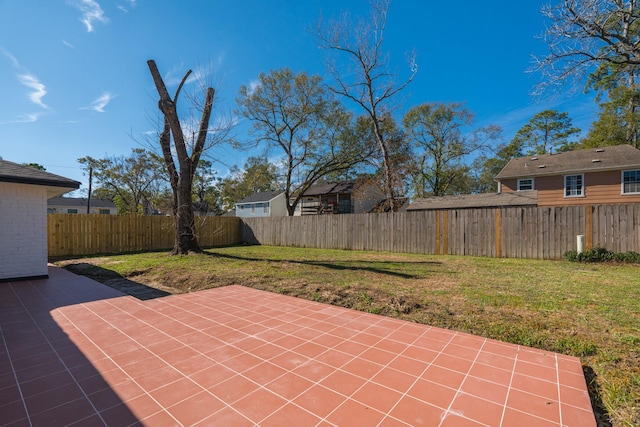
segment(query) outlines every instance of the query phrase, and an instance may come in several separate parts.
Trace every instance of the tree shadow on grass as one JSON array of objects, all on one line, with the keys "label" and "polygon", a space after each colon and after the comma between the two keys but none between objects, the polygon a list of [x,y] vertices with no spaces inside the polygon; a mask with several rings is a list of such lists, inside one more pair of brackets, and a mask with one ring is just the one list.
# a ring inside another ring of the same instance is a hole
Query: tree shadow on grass
[{"label": "tree shadow on grass", "polygon": [[[114,271],[88,263],[80,262],[66,265],[63,267],[72,273],[88,277],[94,280],[128,295],[132,296],[140,300],[147,300],[172,295],[168,292],[154,288],[131,280]],[[145,273],[143,271],[132,274],[131,276],[139,275]]]},{"label": "tree shadow on grass", "polygon": [[611,427],[612,425],[608,412],[603,403],[601,397],[600,387],[597,379],[597,375],[593,369],[589,366],[583,366],[583,370],[592,406],[596,419],[597,427]]},{"label": "tree shadow on grass", "polygon": [[320,261],[289,259],[280,259],[258,258],[217,253],[205,251],[204,254],[213,257],[244,261],[265,262],[298,264],[321,267],[334,270],[365,271],[408,279],[416,279],[424,277],[419,275],[404,273],[399,271],[371,266],[374,264],[389,264],[400,265],[404,264],[411,265],[428,265],[437,266],[442,264],[440,262],[426,261],[417,261],[413,262],[407,261],[364,261],[360,260],[340,261]]}]

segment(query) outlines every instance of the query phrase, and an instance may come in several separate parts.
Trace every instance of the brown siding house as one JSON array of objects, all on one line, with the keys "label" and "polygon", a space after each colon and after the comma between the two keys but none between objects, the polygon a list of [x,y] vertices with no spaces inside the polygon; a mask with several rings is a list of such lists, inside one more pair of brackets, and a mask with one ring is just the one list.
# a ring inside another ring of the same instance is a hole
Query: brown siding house
[{"label": "brown siding house", "polygon": [[580,150],[565,153],[530,156],[512,159],[495,178],[498,183],[499,193],[505,193],[537,191],[538,206],[558,206],[596,204],[640,203],[640,150],[628,145],[619,145],[594,149]]}]

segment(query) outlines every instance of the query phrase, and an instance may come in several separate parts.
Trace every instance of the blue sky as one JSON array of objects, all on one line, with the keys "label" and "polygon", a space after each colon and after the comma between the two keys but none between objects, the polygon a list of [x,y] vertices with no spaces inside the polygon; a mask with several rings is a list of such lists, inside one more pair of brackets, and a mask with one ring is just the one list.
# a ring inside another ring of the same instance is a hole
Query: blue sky
[{"label": "blue sky", "polygon": [[[310,32],[322,14],[325,18],[338,17],[344,10],[356,15],[368,15],[368,0],[70,0],[0,0],[0,157],[17,163],[32,162],[43,164],[48,171],[87,183],[76,158],[127,155],[144,140],[143,135],[157,131],[157,97],[146,61],[154,58],[167,83],[176,81],[190,68],[201,74],[217,89],[219,103],[214,114],[231,114],[240,86],[252,84],[260,73],[283,67],[329,77],[323,63],[325,57]],[[529,95],[539,76],[526,73],[533,53],[543,54],[547,47],[539,37],[546,24],[539,10],[546,1],[463,0],[452,2],[394,0],[389,10],[385,44],[393,68],[402,75],[407,73],[406,52],[415,50],[420,72],[404,93],[397,113],[399,117],[412,106],[427,102],[463,102],[475,114],[478,127],[494,123],[503,127],[505,142],[537,112],[551,107],[568,112],[576,125],[585,131],[596,118],[597,107],[591,94],[566,94],[540,102]],[[262,151],[240,151],[221,145],[208,152],[220,177],[233,165],[242,166],[246,158]],[[247,138],[240,129],[239,139]]]}]

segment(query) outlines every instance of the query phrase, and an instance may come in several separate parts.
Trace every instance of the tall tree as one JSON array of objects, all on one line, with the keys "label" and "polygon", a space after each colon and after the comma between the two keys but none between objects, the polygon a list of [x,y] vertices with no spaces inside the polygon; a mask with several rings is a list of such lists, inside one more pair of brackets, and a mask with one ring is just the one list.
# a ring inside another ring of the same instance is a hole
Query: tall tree
[{"label": "tall tree", "polygon": [[618,72],[628,69],[637,69],[640,64],[640,34],[639,30],[640,8],[637,0],[562,0],[559,4],[545,6],[541,11],[550,21],[544,35],[550,51],[544,56],[536,58],[535,68],[543,73],[544,80],[538,89],[560,88],[566,83],[582,86],[585,78],[598,67],[604,64],[612,64]]},{"label": "tall tree", "polygon": [[637,148],[640,146],[640,68],[625,67],[620,72],[620,66],[613,64],[602,64],[590,77],[588,81],[588,87],[595,89],[598,93],[595,101],[600,101],[606,96],[607,100],[601,103],[599,117],[583,142],[584,147],[589,147],[627,143]]},{"label": "tall tree", "polygon": [[42,171],[46,171],[46,168],[43,166],[37,163],[23,163],[22,165],[26,166]]},{"label": "tall tree", "polygon": [[213,168],[213,163],[205,159],[200,159],[198,167],[194,173],[193,188],[193,198],[199,210],[208,213],[212,213],[217,216],[222,213],[221,208],[221,197],[217,182],[216,172]]},{"label": "tall tree", "polygon": [[258,87],[252,88],[242,86],[237,102],[242,115],[253,122],[251,134],[258,143],[266,143],[268,150],[277,150],[283,157],[284,173],[283,184],[288,214],[293,215],[297,204],[303,193],[313,184],[329,173],[347,169],[354,163],[360,161],[361,151],[346,142],[352,142],[343,137],[351,122],[351,116],[333,97],[323,84],[320,76],[310,76],[303,72],[295,74],[287,68],[260,74]]},{"label": "tall tree", "polygon": [[114,201],[118,208],[118,213],[141,214],[151,213],[154,204],[153,200],[163,183],[161,179],[162,171],[162,164],[159,158],[151,152],[141,148],[134,148],[129,156],[109,157],[102,159],[96,159],[89,156],[78,159],[83,168],[91,173],[98,186],[93,192],[103,198],[107,198]]},{"label": "tall tree", "polygon": [[[387,148],[387,156],[389,168],[392,177],[393,191],[396,196],[407,194],[407,184],[409,180],[412,156],[411,144],[406,134],[389,112],[387,112],[382,116],[379,130],[383,133]],[[386,194],[387,183],[385,167],[382,154],[369,117],[365,115],[357,117],[355,125],[349,137],[361,143],[365,154],[364,161],[349,172],[358,175],[353,178],[363,181],[366,176],[368,183],[375,185],[382,194]],[[390,200],[387,201],[390,209]]]},{"label": "tall tree", "polygon": [[334,92],[353,102],[362,109],[370,120],[370,125],[379,147],[385,185],[385,192],[394,210],[398,207],[396,189],[398,185],[394,180],[395,178],[388,140],[383,129],[384,115],[393,109],[392,101],[414,78],[418,69],[414,55],[410,55],[409,62],[410,74],[401,84],[396,81],[397,75],[389,69],[389,56],[384,53],[383,48],[384,37],[390,0],[371,0],[371,14],[368,18],[352,19],[347,13],[339,20],[331,21],[326,25],[320,20],[316,33],[321,48],[335,54],[327,63],[335,82],[331,87]]},{"label": "tall tree", "polygon": [[514,137],[512,142],[515,146],[519,146],[527,154],[544,154],[551,150],[558,151],[568,151],[573,147],[574,141],[570,139],[579,133],[580,129],[572,126],[572,121],[567,112],[559,112],[556,110],[545,110],[536,114],[521,128],[517,132]]},{"label": "tall tree", "polygon": [[232,210],[237,202],[257,192],[264,191],[274,191],[279,189],[277,170],[276,166],[263,157],[252,157],[248,158],[242,170],[236,166],[232,167],[229,176],[223,179],[220,184],[220,190],[224,210]]},{"label": "tall tree", "polygon": [[513,140],[508,144],[498,144],[494,157],[490,157],[486,155],[477,156],[472,165],[472,172],[475,176],[475,182],[471,191],[473,193],[485,193],[497,191],[497,183],[494,179],[497,174],[502,170],[511,159],[524,156],[521,144]]},{"label": "tall tree", "polygon": [[183,125],[179,117],[177,104],[180,93],[192,70],[187,71],[172,98],[169,93],[154,61],[150,59],[147,63],[159,96],[158,106],[163,115],[163,129],[159,138],[160,145],[173,196],[173,214],[175,222],[174,245],[171,255],[186,254],[193,252],[202,252],[197,240],[193,207],[193,180],[201,155],[216,142],[225,137],[228,127],[224,126],[212,133],[215,140],[208,138],[210,132],[209,123],[213,106],[215,90],[211,87],[206,87],[204,100],[200,103],[195,102],[193,106],[202,111],[198,127],[192,131],[193,138],[189,138],[187,133],[183,132]]},{"label": "tall tree", "polygon": [[466,164],[467,156],[484,148],[499,137],[501,131],[496,125],[467,132],[466,128],[473,124],[473,114],[459,103],[444,104],[440,103],[427,103],[410,108],[403,120],[405,130],[414,147],[414,167],[412,168],[415,193],[417,197],[440,196],[452,194],[465,193],[469,191],[469,176],[470,166]]}]

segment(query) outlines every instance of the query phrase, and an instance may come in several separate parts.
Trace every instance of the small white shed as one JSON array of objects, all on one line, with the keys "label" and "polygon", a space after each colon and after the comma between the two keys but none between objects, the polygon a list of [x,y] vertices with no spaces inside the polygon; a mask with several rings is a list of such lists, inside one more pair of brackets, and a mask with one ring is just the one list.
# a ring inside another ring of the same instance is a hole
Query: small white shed
[{"label": "small white shed", "polygon": [[79,182],[47,172],[3,160],[0,160],[0,282],[48,277],[47,210],[47,199],[61,195],[79,188]]}]

